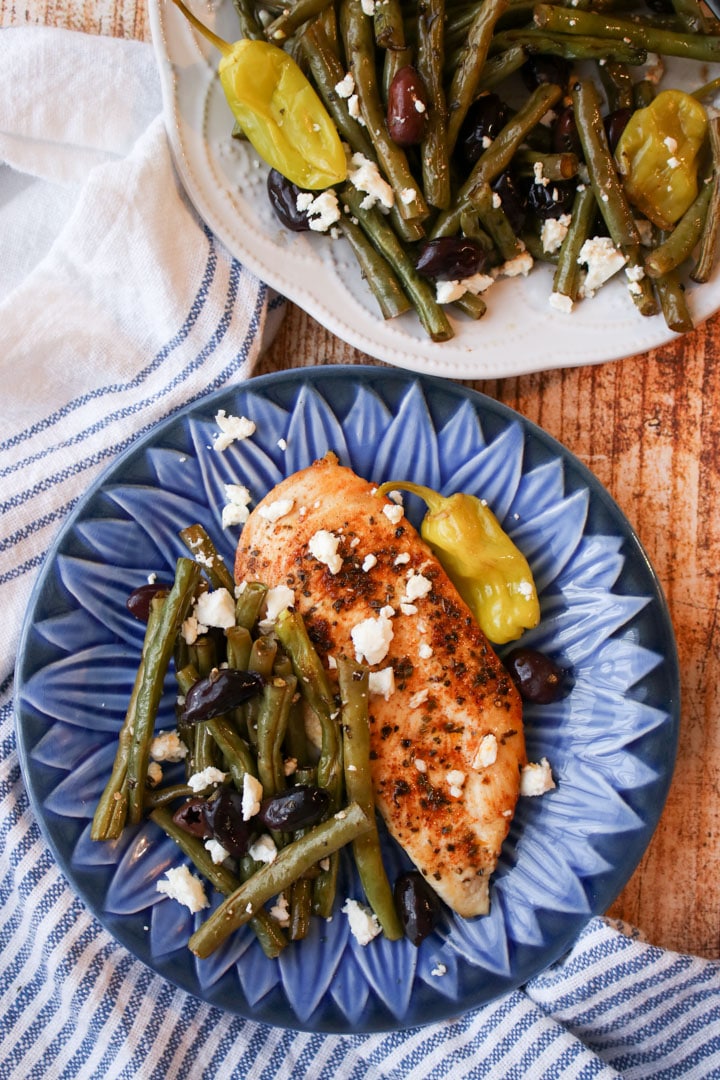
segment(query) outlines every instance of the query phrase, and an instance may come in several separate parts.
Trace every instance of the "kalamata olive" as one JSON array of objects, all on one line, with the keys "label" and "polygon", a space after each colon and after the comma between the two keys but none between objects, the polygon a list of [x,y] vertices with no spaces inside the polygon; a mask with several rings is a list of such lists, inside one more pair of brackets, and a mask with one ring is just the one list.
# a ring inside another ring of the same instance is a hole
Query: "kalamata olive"
[{"label": "kalamata olive", "polygon": [[258,673],[226,669],[214,669],[207,677],[197,681],[187,693],[181,716],[182,722],[193,723],[204,721],[220,715],[238,706],[259,692],[263,686],[263,679]]},{"label": "kalamata olive", "polygon": [[308,214],[305,210],[299,210],[297,204],[298,195],[304,193],[302,189],[290,181],[277,170],[271,169],[267,178],[267,191],[270,202],[276,215],[283,225],[292,231],[306,231],[310,229]]},{"label": "kalamata olive", "polygon": [[520,69],[523,80],[528,89],[532,91],[542,84],[555,84],[563,88],[567,86],[571,71],[571,65],[564,57],[539,54],[529,57]]},{"label": "kalamata olive", "polygon": [[425,243],[416,262],[416,268],[423,276],[436,280],[461,280],[485,270],[488,264],[488,255],[479,243],[468,238],[450,237],[442,237]]},{"label": "kalamata olive", "polygon": [[615,110],[607,115],[604,120],[604,126],[609,146],[611,153],[614,153],[617,144],[633,112],[632,108],[624,107]]},{"label": "kalamata olive", "polygon": [[159,593],[168,593],[170,586],[159,582],[147,584],[140,586],[131,592],[126,601],[127,610],[139,621],[148,622],[151,601]]},{"label": "kalamata olive", "polygon": [[329,794],[325,789],[308,785],[299,785],[283,792],[265,799],[261,802],[258,818],[269,829],[293,831],[319,821],[328,808],[329,802]]},{"label": "kalamata olive", "polygon": [[645,0],[646,5],[649,9],[657,14],[671,14],[676,10],[671,0]]},{"label": "kalamata olive", "polygon": [[574,153],[582,157],[582,146],[575,119],[573,106],[567,106],[559,112],[552,126],[552,150],[556,153]]},{"label": "kalamata olive", "polygon": [[427,124],[427,96],[423,82],[416,69],[409,65],[398,69],[388,88],[387,125],[390,137],[398,146],[407,146],[419,144],[423,140]]},{"label": "kalamata olive", "polygon": [[494,192],[501,198],[501,207],[509,221],[514,233],[520,235],[525,225],[527,204],[524,196],[519,189],[511,173],[505,170],[492,185]]},{"label": "kalamata olive", "polygon": [[217,795],[205,801],[204,816],[212,837],[233,857],[240,857],[246,854],[257,831],[255,819],[243,820],[241,793],[229,786],[222,786]]},{"label": "kalamata olive", "polygon": [[524,700],[539,704],[548,704],[558,699],[564,691],[565,672],[553,659],[536,650],[520,647],[510,652],[504,661],[505,666]]},{"label": "kalamata olive", "polygon": [[399,876],[395,883],[394,890],[395,905],[406,936],[417,947],[433,931],[442,914],[442,906],[440,900],[419,871],[409,871]]},{"label": "kalamata olive", "polygon": [[208,824],[204,812],[206,800],[200,797],[189,799],[173,813],[173,820],[178,826],[191,835],[205,839],[212,837],[212,830]]},{"label": "kalamata olive", "polygon": [[459,152],[467,165],[473,165],[510,119],[511,113],[509,106],[495,93],[485,93],[475,100],[470,107],[461,127],[458,142]]},{"label": "kalamata olive", "polygon": [[575,181],[550,181],[546,184],[533,182],[528,189],[527,209],[541,220],[557,218],[571,210],[576,188]]}]

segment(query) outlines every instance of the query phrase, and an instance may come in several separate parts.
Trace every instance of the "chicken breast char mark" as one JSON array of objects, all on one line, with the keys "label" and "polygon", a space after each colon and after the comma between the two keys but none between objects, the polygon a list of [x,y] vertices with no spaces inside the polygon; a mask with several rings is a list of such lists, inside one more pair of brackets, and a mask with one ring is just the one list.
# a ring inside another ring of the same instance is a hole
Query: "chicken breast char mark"
[{"label": "chicken breast char mark", "polygon": [[[236,582],[259,580],[271,586],[288,585],[294,592],[296,609],[303,615],[311,638],[326,665],[328,656],[356,655],[351,631],[365,619],[388,619],[392,634],[386,654],[371,670],[394,669],[394,690],[387,699],[374,693],[369,701],[372,771],[376,803],[391,833],[439,895],[458,915],[485,915],[489,909],[489,880],[508,832],[518,796],[520,767],[526,762],[521,707],[516,688],[436,557],[392,501],[374,494],[374,486],[328,457],[293,475],[274,488],[252,512],[242,531],[235,561]],[[322,529],[339,538],[337,573],[309,552],[313,538]]]}]

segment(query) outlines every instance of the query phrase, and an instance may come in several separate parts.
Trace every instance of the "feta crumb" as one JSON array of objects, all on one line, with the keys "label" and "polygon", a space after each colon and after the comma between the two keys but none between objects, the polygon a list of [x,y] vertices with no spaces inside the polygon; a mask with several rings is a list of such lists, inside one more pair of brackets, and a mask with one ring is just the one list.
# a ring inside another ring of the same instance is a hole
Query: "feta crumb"
[{"label": "feta crumb", "polygon": [[249,516],[249,504],[251,500],[251,495],[248,489],[244,485],[224,483],[224,495],[226,503],[222,513],[222,523],[224,528],[238,524],[243,524]]},{"label": "feta crumb", "polygon": [[209,766],[203,770],[190,776],[187,781],[188,785],[194,793],[198,793],[215,784],[222,783],[226,778],[227,774],[212,766]]},{"label": "feta crumb", "polygon": [[646,219],[643,218],[634,220],[640,236],[640,242],[642,246],[649,247],[653,245],[653,235],[651,222]]},{"label": "feta crumb", "polygon": [[411,602],[424,597],[432,590],[432,582],[422,574],[414,573],[406,581],[404,602]]},{"label": "feta crumb", "polygon": [[497,756],[497,739],[494,734],[488,733],[481,740],[479,746],[472,764],[473,769],[478,770],[486,768],[495,763]]},{"label": "feta crumb", "polygon": [[427,773],[427,764],[423,759],[419,758],[415,758],[414,763],[415,767],[419,772],[423,774]]},{"label": "feta crumb", "polygon": [[205,841],[204,847],[209,853],[214,864],[221,864],[227,858],[229,854],[225,848],[215,839],[209,839]]},{"label": "feta crumb", "polygon": [[155,788],[162,780],[163,774],[161,766],[156,761],[152,761],[148,764],[147,771],[147,777],[151,785]]},{"label": "feta crumb", "polygon": [[664,144],[670,153],[673,154],[676,152],[678,145],[677,140],[669,135],[663,139]]},{"label": "feta crumb", "polygon": [[277,898],[276,902],[269,910],[269,914],[278,922],[280,926],[285,927],[289,926],[290,922],[290,915],[288,901],[284,894],[280,894]]},{"label": "feta crumb", "polygon": [[677,168],[680,164],[680,160],[674,156],[670,156],[667,161],[668,167],[673,169]]},{"label": "feta crumb", "polygon": [[150,757],[156,761],[178,762],[183,760],[188,752],[188,748],[182,741],[176,731],[168,731],[161,733],[153,738],[150,747]]},{"label": "feta crumb", "polygon": [[539,796],[552,789],[556,786],[552,776],[551,768],[547,759],[543,757],[539,763],[529,763],[522,768],[520,779],[520,794],[524,796]]},{"label": "feta crumb", "polygon": [[549,183],[549,179],[544,176],[543,171],[543,165],[542,161],[537,161],[533,163],[534,182],[542,186],[547,186]]},{"label": "feta crumb", "polygon": [[395,691],[394,670],[391,666],[389,666],[376,672],[369,672],[368,681],[368,689],[370,694],[381,696],[387,701]]},{"label": "feta crumb", "polygon": [[347,100],[348,111],[350,116],[357,121],[361,126],[365,126],[365,122],[362,116],[359,96],[355,93],[350,96]]},{"label": "feta crumb", "polygon": [[626,258],[615,246],[609,237],[594,237],[585,241],[578,256],[578,263],[587,265],[587,273],[582,291],[584,296],[592,296],[597,289],[624,266],[626,262]]},{"label": "feta crumb", "polygon": [[414,710],[418,708],[427,701],[429,694],[429,690],[427,687],[418,691],[410,697],[408,704],[409,708]]},{"label": "feta crumb", "polygon": [[332,574],[337,574],[342,566],[342,557],[338,552],[339,538],[329,531],[322,529],[313,534],[309,541],[308,546],[310,554],[320,562],[327,566]]},{"label": "feta crumb", "polygon": [[206,626],[226,629],[235,625],[235,605],[233,596],[223,587],[201,594],[195,606],[194,613],[197,620]]},{"label": "feta crumb", "polygon": [[325,232],[336,222],[340,220],[341,212],[334,190],[329,189],[322,192],[316,197],[311,197],[309,202],[301,197],[304,193],[298,194],[296,202],[298,209],[305,210],[308,216],[308,223],[311,230],[317,232]]},{"label": "feta crumb", "polygon": [[361,0],[361,6],[363,13],[369,17],[373,16],[375,12],[375,0]]},{"label": "feta crumb", "polygon": [[259,623],[259,628],[264,634],[273,628],[278,617],[285,610],[294,607],[295,597],[293,590],[285,584],[269,588],[265,596],[262,619]]},{"label": "feta crumb", "polygon": [[387,605],[380,609],[379,614],[381,616],[390,619],[394,617],[395,613],[395,609],[389,605]]},{"label": "feta crumb", "polygon": [[383,507],[383,512],[390,522],[395,525],[399,523],[404,514],[403,506],[398,504],[385,504]]},{"label": "feta crumb", "polygon": [[449,785],[456,787],[462,787],[466,779],[466,775],[463,771],[455,769],[448,772],[446,778]]},{"label": "feta crumb", "polygon": [[494,278],[488,274],[477,273],[467,278],[463,279],[461,283],[467,292],[471,292],[474,295],[478,295],[486,291],[494,282]]},{"label": "feta crumb", "polygon": [[362,209],[370,209],[377,203],[389,210],[394,204],[394,193],[392,188],[381,176],[377,165],[368,159],[361,153],[354,153],[351,160],[351,168],[347,177],[357,190],[366,193],[366,197],[361,203]]},{"label": "feta crumb", "polygon": [[352,72],[348,72],[340,82],[336,83],[334,89],[340,98],[345,99],[349,98],[355,92],[355,84]]},{"label": "feta crumb", "polygon": [[433,655],[433,650],[431,646],[426,642],[422,642],[419,647],[418,651],[418,655],[420,659],[430,659]]},{"label": "feta crumb", "polygon": [[263,834],[252,844],[248,850],[249,855],[257,862],[261,862],[268,865],[273,863],[277,856],[277,849],[274,841],[271,836],[267,834]]},{"label": "feta crumb", "polygon": [[457,280],[451,280],[447,281],[436,281],[436,300],[438,304],[450,304],[461,298],[465,294],[467,290],[462,282]]},{"label": "feta crumb", "polygon": [[529,252],[524,251],[501,265],[495,272],[497,276],[512,277],[521,276],[526,276],[533,267],[533,260],[532,256]]},{"label": "feta crumb", "polygon": [[[496,209],[501,208],[502,204],[502,198],[497,192],[493,192],[492,197],[492,207]],[[488,145],[493,141],[491,139]],[[483,138],[486,139],[487,135]]]},{"label": "feta crumb", "polygon": [[436,977],[440,977],[444,976],[447,972],[447,968],[445,964],[441,963],[437,963],[435,967],[431,971],[431,975]]},{"label": "feta crumb", "polygon": [[259,516],[272,523],[288,515],[294,507],[294,499],[290,498],[288,499],[279,499],[275,500],[269,504],[263,504],[258,509]]},{"label": "feta crumb", "polygon": [[573,301],[571,297],[561,293],[555,292],[551,292],[549,299],[550,306],[559,311],[568,314],[572,312],[573,306]]},{"label": "feta crumb", "polygon": [[405,565],[409,563],[411,558],[410,553],[406,552],[398,554],[394,561],[394,565],[398,566]]},{"label": "feta crumb", "polygon": [[553,253],[560,248],[567,234],[569,226],[571,222],[571,215],[564,214],[557,218],[549,218],[544,221],[541,230],[541,238],[544,252],[549,253]]},{"label": "feta crumb", "polygon": [[244,417],[238,417],[231,415],[227,415],[225,409],[220,409],[214,418],[220,429],[221,433],[216,436],[213,446],[215,450],[222,452],[230,446],[235,440],[243,440],[251,436],[257,430],[254,422]]},{"label": "feta crumb", "polygon": [[360,945],[365,946],[381,932],[381,927],[375,915],[370,909],[356,901],[348,898],[345,902],[342,911],[348,918],[351,932]]},{"label": "feta crumb", "polygon": [[248,821],[258,813],[263,795],[263,787],[261,782],[250,774],[246,772],[243,777],[242,804],[241,803],[243,821]]},{"label": "feta crumb", "polygon": [[378,561],[376,556],[373,554],[368,554],[364,559],[362,566],[362,570],[367,573],[371,569],[376,566]]},{"label": "feta crumb", "polygon": [[401,190],[400,195],[401,202],[405,205],[409,205],[416,200],[416,193],[415,189],[411,188],[405,188]]},{"label": "feta crumb", "polygon": [[401,602],[400,605],[400,609],[401,613],[407,616],[413,616],[417,614],[418,610],[417,605]]},{"label": "feta crumb", "polygon": [[287,448],[287,442],[283,437],[277,440],[277,445],[280,450],[284,452]]},{"label": "feta crumb", "polygon": [[156,890],[188,907],[192,914],[210,906],[202,883],[200,879],[191,874],[186,865],[174,868],[170,868],[166,871],[165,878],[157,881]]},{"label": "feta crumb", "polygon": [[368,664],[373,665],[381,663],[385,658],[394,635],[391,623],[389,619],[382,615],[376,618],[371,617],[360,622],[353,627],[351,633],[352,640],[355,648],[356,659],[359,663],[365,660]]}]

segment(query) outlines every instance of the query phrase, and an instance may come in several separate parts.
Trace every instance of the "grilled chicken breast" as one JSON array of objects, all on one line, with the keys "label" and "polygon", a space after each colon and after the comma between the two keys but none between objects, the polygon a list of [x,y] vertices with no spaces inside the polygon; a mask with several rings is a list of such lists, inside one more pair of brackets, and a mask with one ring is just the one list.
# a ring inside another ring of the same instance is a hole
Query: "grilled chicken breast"
[{"label": "grilled chicken breast", "polygon": [[370,695],[371,758],[376,803],[390,831],[442,899],[461,916],[485,915],[489,907],[489,881],[510,825],[519,791],[520,768],[526,762],[520,701],[514,685],[435,556],[403,515],[401,506],[374,493],[374,487],[329,456],[279,483],[257,506],[242,529],[234,572],[238,582],[256,580],[289,587],[322,659],[352,654],[370,663],[384,692]]}]

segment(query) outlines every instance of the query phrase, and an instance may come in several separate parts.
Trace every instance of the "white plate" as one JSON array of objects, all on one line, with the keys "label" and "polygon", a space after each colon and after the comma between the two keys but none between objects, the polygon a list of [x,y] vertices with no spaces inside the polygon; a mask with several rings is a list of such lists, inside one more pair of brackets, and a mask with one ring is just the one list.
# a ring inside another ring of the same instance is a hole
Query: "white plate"
[{"label": "white plate", "polygon": [[[674,339],[661,316],[646,318],[638,314],[620,277],[606,285],[592,301],[581,302],[569,316],[549,308],[552,268],[537,265],[527,278],[499,281],[487,296],[488,312],[480,322],[450,315],[457,336],[441,345],[428,340],[413,311],[395,320],[384,321],[345,241],[308,233],[292,233],[279,224],[266,197],[266,168],[249,145],[231,139],[232,117],[217,76],[218,53],[201,39],[170,0],[149,0],[150,24],[160,72],[167,130],[181,180],[197,212],[235,257],[343,340],[372,356],[411,371],[459,379],[482,379],[512,376],[541,370],[598,363],[642,352]],[[234,41],[238,36],[238,23],[231,0],[201,4],[196,1],[194,10],[221,36]],[[720,283],[716,272],[711,282],[689,290],[691,311],[697,324],[720,307]],[[663,84],[690,89],[709,78],[706,65],[674,60]]]}]

